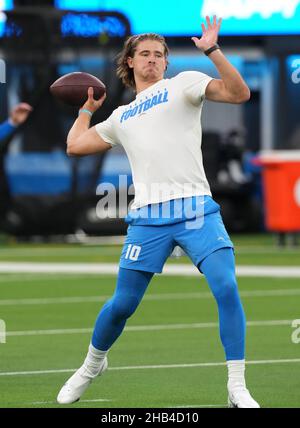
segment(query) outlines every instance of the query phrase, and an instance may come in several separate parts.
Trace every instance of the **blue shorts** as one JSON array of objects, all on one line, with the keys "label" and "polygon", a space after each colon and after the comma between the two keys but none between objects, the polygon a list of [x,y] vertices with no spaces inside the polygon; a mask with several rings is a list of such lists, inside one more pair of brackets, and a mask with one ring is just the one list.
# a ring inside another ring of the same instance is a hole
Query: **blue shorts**
[{"label": "blue shorts", "polygon": [[159,225],[148,224],[144,225],[130,224],[128,228],[126,240],[121,254],[120,263],[120,267],[129,269],[145,271],[157,273],[161,273],[164,265],[167,259],[171,254],[175,246],[180,246],[190,258],[196,267],[210,254],[219,249],[228,247],[233,248],[233,244],[230,239],[223,223],[220,211],[220,206],[211,198],[207,196],[207,208],[201,216],[193,220],[199,224],[185,221],[179,221],[174,223]]}]

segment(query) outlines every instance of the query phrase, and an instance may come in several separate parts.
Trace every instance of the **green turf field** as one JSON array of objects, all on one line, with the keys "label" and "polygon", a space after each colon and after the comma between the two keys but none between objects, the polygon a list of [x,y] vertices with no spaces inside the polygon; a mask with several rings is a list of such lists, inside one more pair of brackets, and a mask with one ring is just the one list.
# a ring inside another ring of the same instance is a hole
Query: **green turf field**
[{"label": "green turf field", "polygon": [[[125,332],[109,352],[109,370],[92,384],[81,400],[71,407],[123,408],[128,407],[225,407],[227,398],[226,391],[227,372],[218,333],[217,308],[203,277],[157,275],[152,281],[145,297],[134,316],[129,320]],[[0,319],[5,321],[7,329],[6,343],[0,343],[0,407],[60,407],[54,402],[58,391],[73,370],[80,366],[85,356],[95,318],[104,301],[112,294],[115,282],[114,275],[12,273],[0,273]],[[254,278],[240,277],[239,286],[248,321],[247,340],[247,383],[256,400],[264,407],[300,407],[300,345],[292,342],[292,320],[300,318],[300,278]],[[117,262],[121,248],[112,246],[86,247],[71,245],[20,245],[13,244],[0,247],[0,261],[87,262]],[[296,248],[278,250],[273,244],[272,237],[233,237],[236,247],[238,264],[288,266],[300,266],[300,250]],[[170,263],[183,263],[185,259],[181,258]]]},{"label": "green turf field", "polygon": [[[59,245],[55,244],[17,244],[12,241],[7,245],[0,245],[0,261],[41,262],[77,262],[81,263],[114,262],[118,262],[122,246],[114,245],[88,245],[63,244]],[[235,246],[237,264],[246,265],[269,265],[300,266],[300,247],[287,246],[282,248],[275,245],[275,240],[273,236],[261,234],[262,235],[232,235],[231,238]],[[180,263],[191,263],[187,257],[180,257]],[[169,263],[178,263],[176,259],[169,259]]]}]

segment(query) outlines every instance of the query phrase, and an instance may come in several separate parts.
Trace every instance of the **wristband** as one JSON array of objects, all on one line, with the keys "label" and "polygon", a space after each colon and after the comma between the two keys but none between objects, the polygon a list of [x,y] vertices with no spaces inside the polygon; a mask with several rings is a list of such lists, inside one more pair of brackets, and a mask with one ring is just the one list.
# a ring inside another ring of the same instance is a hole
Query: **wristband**
[{"label": "wristband", "polygon": [[205,55],[208,56],[213,52],[218,49],[220,49],[220,47],[217,43],[205,51],[204,52]]},{"label": "wristband", "polygon": [[78,113],[78,115],[81,113],[86,113],[90,115],[91,118],[93,114],[93,112],[92,112],[87,109],[80,109]]}]

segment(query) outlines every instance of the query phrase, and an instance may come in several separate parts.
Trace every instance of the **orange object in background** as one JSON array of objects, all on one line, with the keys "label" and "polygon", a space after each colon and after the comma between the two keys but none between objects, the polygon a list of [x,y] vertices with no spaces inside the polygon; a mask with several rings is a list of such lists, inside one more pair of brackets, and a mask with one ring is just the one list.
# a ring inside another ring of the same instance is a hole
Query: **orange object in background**
[{"label": "orange object in background", "polygon": [[262,166],[262,174],[264,194],[265,216],[265,225],[268,230],[278,232],[296,232],[300,231],[300,151],[283,151],[277,150],[275,151],[267,151],[261,152],[254,162]]}]

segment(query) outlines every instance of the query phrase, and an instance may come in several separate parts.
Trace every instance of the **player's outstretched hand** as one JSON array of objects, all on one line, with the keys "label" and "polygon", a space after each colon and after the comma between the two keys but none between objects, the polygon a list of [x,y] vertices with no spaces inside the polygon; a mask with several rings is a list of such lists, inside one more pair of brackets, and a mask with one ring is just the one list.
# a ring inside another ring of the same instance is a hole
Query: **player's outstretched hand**
[{"label": "player's outstretched hand", "polygon": [[89,87],[88,90],[88,98],[84,105],[83,104],[82,108],[87,109],[92,112],[94,112],[99,109],[102,105],[106,97],[106,92],[99,100],[95,100],[94,97],[94,92],[93,87]]},{"label": "player's outstretched hand", "polygon": [[210,48],[216,44],[218,40],[218,36],[220,29],[222,21],[221,17],[217,22],[217,18],[214,14],[212,24],[210,19],[207,15],[206,18],[207,29],[204,23],[201,24],[202,30],[202,36],[200,39],[196,37],[192,37],[193,42],[194,42],[196,47],[204,52],[206,50]]},{"label": "player's outstretched hand", "polygon": [[10,119],[13,124],[13,125],[18,126],[20,125],[26,120],[33,109],[29,104],[25,103],[21,103],[17,105],[16,105],[10,113]]}]

